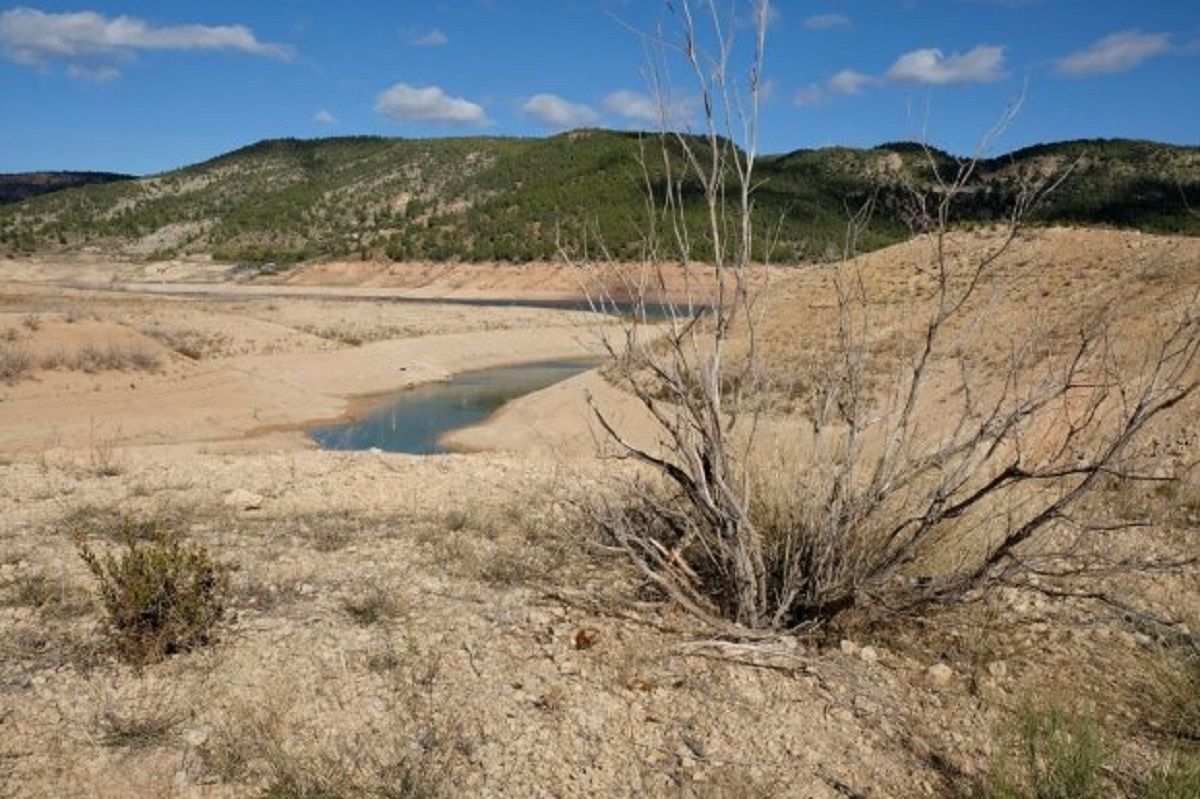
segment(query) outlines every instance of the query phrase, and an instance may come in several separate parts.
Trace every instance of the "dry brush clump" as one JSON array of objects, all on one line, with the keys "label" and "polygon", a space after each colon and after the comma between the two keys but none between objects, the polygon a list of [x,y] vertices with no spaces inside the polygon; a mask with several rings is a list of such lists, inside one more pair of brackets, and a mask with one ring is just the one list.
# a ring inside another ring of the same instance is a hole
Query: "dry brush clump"
[{"label": "dry brush clump", "polygon": [[217,625],[224,619],[229,589],[228,569],[213,558],[206,548],[197,543],[183,541],[179,534],[160,528],[148,537],[140,537],[133,527],[124,527],[120,554],[106,553],[96,554],[82,534],[75,535],[78,553],[97,582],[99,598],[106,615],[106,624],[117,652],[124,659],[141,666],[214,641]]},{"label": "dry brush clump", "polygon": [[104,346],[88,344],[72,352],[59,351],[36,357],[27,350],[16,346],[0,345],[0,382],[14,384],[28,378],[36,370],[63,371],[81,371],[88,374],[110,371],[139,371],[152,373],[157,372],[163,367],[157,354],[142,347],[109,343]]},{"label": "dry brush clump", "polygon": [[161,366],[159,358],[154,353],[140,347],[110,343],[104,346],[87,345],[71,353],[57,353],[42,359],[40,366],[44,369],[53,369],[69,371],[80,371],[90,374],[106,371],[124,371],[128,370],[152,372],[158,371]]},{"label": "dry brush clump", "polygon": [[[746,90],[731,78],[732,27],[721,27],[718,3],[675,4],[682,31],[678,39],[655,38],[689,68],[703,99],[705,129],[700,137],[675,132],[665,111],[659,142],[667,180],[660,186],[647,179],[646,261],[626,280],[646,297],[665,284],[664,268],[682,252],[684,272],[707,273],[713,294],[668,304],[666,319],[651,326],[644,312],[607,343],[615,361],[610,371],[639,401],[658,433],[654,444],[634,438],[596,405],[595,418],[621,457],[637,460],[655,474],[595,511],[601,530],[661,592],[721,632],[748,637],[968,597],[991,586],[1019,583],[1030,576],[1050,581],[1098,572],[1096,544],[1113,526],[1076,515],[1081,500],[1107,480],[1162,479],[1138,455],[1137,444],[1148,427],[1191,400],[1200,384],[1200,287],[1158,310],[1156,336],[1126,338],[1102,308],[1070,338],[1033,329],[997,331],[989,315],[1005,289],[1004,262],[1028,215],[1070,172],[1029,177],[994,235],[969,247],[954,247],[953,220],[984,152],[1012,115],[987,135],[976,154],[945,176],[931,156],[934,191],[910,190],[909,217],[916,239],[929,246],[916,281],[921,290],[903,320],[884,320],[853,252],[873,209],[869,200],[848,224],[844,260],[830,271],[830,296],[811,299],[834,306],[830,356],[803,370],[805,385],[782,387],[807,396],[803,413],[780,419],[769,412],[781,390],[765,360],[759,332],[772,309],[755,276],[770,253],[770,232],[757,229],[754,214],[755,127],[767,12],[762,2]],[[702,231],[683,210],[685,191],[702,196],[707,211]],[[1150,558],[1120,563],[1125,570],[1171,568],[1188,559]],[[691,261],[693,250],[705,252],[706,264]]]}]

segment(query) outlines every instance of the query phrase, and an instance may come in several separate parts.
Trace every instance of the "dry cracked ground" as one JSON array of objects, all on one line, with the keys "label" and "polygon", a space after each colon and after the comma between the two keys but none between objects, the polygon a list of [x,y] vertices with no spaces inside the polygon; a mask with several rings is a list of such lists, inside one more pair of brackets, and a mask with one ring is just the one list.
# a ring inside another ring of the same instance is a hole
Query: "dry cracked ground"
[{"label": "dry cracked ground", "polygon": [[[1113,574],[1102,587],[1122,605],[1006,588],[921,614],[752,643],[717,639],[641,583],[633,569],[590,529],[586,508],[623,467],[585,451],[581,390],[595,375],[512,403],[471,447],[500,449],[429,457],[315,451],[298,429],[306,420],[343,414],[353,396],[517,358],[524,347],[558,358],[593,351],[597,320],[559,311],[392,304],[324,298],[170,299],[11,282],[3,287],[5,347],[27,354],[22,372],[0,388],[0,794],[8,796],[745,796],[860,797],[1037,795],[987,793],[1006,758],[1019,761],[1020,720],[1054,707],[1086,721],[1097,737],[1098,796],[1144,796],[1165,764],[1194,762],[1200,726],[1200,674],[1191,651],[1200,622],[1200,573],[1193,564],[1160,573]],[[121,660],[77,541],[106,553],[119,535],[152,527],[175,531],[230,567],[230,600],[213,641],[145,666]],[[1017,326],[1021,309],[1064,317],[1083,307],[1125,307],[1137,330],[1152,330],[1162,298],[1196,290],[1200,249],[1190,240],[1097,231],[1039,231],[1018,243],[1011,263],[1036,269],[1026,282],[1014,280],[995,324]],[[1107,486],[1088,501],[1096,513],[1145,523],[1112,532],[1113,551],[1200,553],[1200,436],[1193,402],[1145,441],[1178,479]],[[820,274],[777,287],[779,312],[763,334],[777,366],[806,349],[805,331],[823,314]],[[881,316],[903,312],[913,248],[902,245],[864,260],[886,298]],[[521,446],[518,423],[570,413],[579,421],[546,426],[570,446]]]}]

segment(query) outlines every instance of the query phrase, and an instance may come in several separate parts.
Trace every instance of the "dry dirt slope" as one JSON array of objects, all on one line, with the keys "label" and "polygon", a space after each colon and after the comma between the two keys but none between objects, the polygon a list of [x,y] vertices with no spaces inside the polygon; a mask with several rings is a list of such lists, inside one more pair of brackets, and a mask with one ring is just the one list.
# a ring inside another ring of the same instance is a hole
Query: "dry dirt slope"
[{"label": "dry dirt slope", "polygon": [[[611,480],[615,466],[594,461],[565,386],[510,406],[491,428],[523,423],[543,412],[541,431],[559,444],[529,449],[527,437],[507,436],[513,455],[486,453],[429,458],[360,453],[246,451],[242,443],[118,448],[102,470],[83,450],[48,447],[0,467],[0,714],[0,794],[18,796],[304,796],[418,795],[413,786],[450,796],[960,796],[992,763],[1002,732],[1023,702],[1055,702],[1090,711],[1104,727],[1112,751],[1109,793],[1134,797],[1150,763],[1176,746],[1164,725],[1164,685],[1178,655],[1155,630],[1087,602],[1051,601],[1036,592],[1004,591],[963,609],[845,633],[845,643],[784,639],[767,651],[710,642],[673,608],[646,597],[623,564],[592,545],[571,503]],[[138,671],[120,663],[106,647],[92,585],[66,534],[76,528],[102,549],[121,514],[162,518],[234,566],[233,615],[215,645]],[[1047,231],[1021,241],[1012,256],[1035,277],[994,312],[1007,327],[1044,306],[1069,323],[1082,298],[1123,298],[1135,328],[1153,326],[1157,304],[1196,285],[1198,253],[1192,241],[1099,232]],[[1097,501],[1111,511],[1153,521],[1114,546],[1195,546],[1200,523],[1200,496],[1193,477],[1175,487],[1104,492]],[[765,330],[776,364],[794,363],[829,303],[817,271],[778,288],[774,320]],[[1200,573],[1114,579],[1109,588],[1200,630]],[[868,278],[894,290],[878,315],[903,318],[918,250],[908,245],[868,257]],[[1178,461],[1194,460],[1195,408],[1161,439]],[[259,495],[258,507],[225,503],[236,488]]]}]

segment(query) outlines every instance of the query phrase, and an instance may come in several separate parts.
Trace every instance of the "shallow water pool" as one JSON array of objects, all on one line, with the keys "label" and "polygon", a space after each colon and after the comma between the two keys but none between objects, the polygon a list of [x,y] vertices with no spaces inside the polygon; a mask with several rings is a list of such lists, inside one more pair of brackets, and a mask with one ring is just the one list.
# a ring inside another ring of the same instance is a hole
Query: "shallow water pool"
[{"label": "shallow water pool", "polygon": [[544,388],[597,366],[599,361],[592,359],[572,359],[522,364],[461,373],[448,381],[414,387],[400,392],[365,415],[351,421],[310,430],[309,436],[325,450],[367,450],[375,448],[385,451],[418,454],[430,454],[446,452],[440,441],[448,432],[484,421],[507,401]]}]

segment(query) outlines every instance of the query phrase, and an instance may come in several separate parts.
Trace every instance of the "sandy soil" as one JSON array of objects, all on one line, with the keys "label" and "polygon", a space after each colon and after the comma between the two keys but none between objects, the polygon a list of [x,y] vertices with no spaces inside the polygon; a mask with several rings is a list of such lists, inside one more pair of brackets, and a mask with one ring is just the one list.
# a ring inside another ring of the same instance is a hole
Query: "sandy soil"
[{"label": "sandy soil", "polygon": [[[566,301],[578,302],[601,297],[625,298],[630,286],[652,276],[644,267],[631,264],[567,266],[559,263],[533,262],[525,264],[339,261],[305,265],[258,277],[237,276],[233,267],[200,258],[162,262],[117,262],[94,254],[80,253],[67,255],[0,258],[0,277],[15,281],[154,294],[283,297],[352,297],[362,299],[438,299]],[[667,264],[662,271],[664,288],[654,291],[658,300],[683,301],[690,297],[702,302],[714,294],[714,273],[701,266],[687,270]],[[770,275],[787,275],[787,269],[771,269]]]},{"label": "sandy soil", "polygon": [[[203,264],[115,265],[86,260],[70,265],[0,264],[0,347],[28,355],[28,371],[0,387],[0,733],[0,795],[11,796],[357,796],[405,785],[451,796],[962,796],[989,767],[1016,711],[1026,702],[1060,702],[1092,712],[1111,732],[1121,779],[1145,773],[1162,744],[1163,684],[1175,660],[1168,642],[1119,610],[1008,589],[921,620],[845,632],[843,641],[784,637],[764,647],[713,641],[675,608],[658,600],[593,534],[579,506],[610,487],[621,463],[598,459],[586,396],[641,437],[654,439],[629,397],[592,372],[512,402],[488,422],[450,437],[470,453],[428,457],[313,451],[294,426],[347,412],[358,397],[482,366],[596,352],[596,319],[556,310],[399,303],[356,298],[255,296],[262,289],[222,283],[223,270]],[[117,659],[73,535],[112,552],[114,532],[127,517],[178,530],[232,567],[231,613],[214,645],[137,670]],[[1135,332],[1153,328],[1160,306],[1196,288],[1200,250],[1194,240],[1095,231],[1038,231],[1013,251],[1011,291],[995,295],[997,329],[1023,324],[1036,307],[1068,328],[1091,308],[1120,299]],[[1118,552],[1194,547],[1200,526],[1200,479],[1101,493],[1098,504],[1151,523],[1112,534]],[[816,269],[778,282],[763,331],[774,365],[797,373],[831,318],[827,275]],[[920,249],[904,244],[862,260],[884,321],[900,320],[919,287]],[[1199,574],[1114,577],[1109,588],[1200,630]],[[337,265],[315,269],[293,287],[323,295],[418,288],[412,275],[402,287]],[[1177,463],[1194,462],[1197,408],[1151,442]],[[157,281],[157,268],[173,290],[194,283],[202,297],[72,288],[66,283]],[[412,270],[437,291],[528,290],[533,283],[455,283],[462,274]],[[346,273],[345,286],[298,285]]]},{"label": "sandy soil", "polygon": [[[220,301],[209,299],[166,299],[8,284],[0,287],[0,333],[10,338],[3,346],[31,357],[31,371],[20,380],[0,385],[0,452],[33,454],[56,444],[82,447],[238,438],[344,416],[353,401],[423,382],[441,380],[457,372],[518,362],[583,356],[599,353],[598,318],[591,314],[542,309],[295,299]],[[69,362],[85,347],[143,354],[156,362],[152,369],[122,363],[116,368],[40,368],[48,359]]]}]

